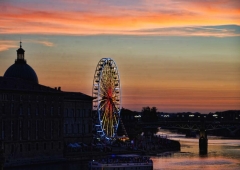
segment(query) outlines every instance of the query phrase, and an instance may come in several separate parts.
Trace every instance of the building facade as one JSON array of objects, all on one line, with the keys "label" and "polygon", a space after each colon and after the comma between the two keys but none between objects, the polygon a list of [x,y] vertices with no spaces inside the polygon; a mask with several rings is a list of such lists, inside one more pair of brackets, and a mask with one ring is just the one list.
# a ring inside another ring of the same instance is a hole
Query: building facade
[{"label": "building facade", "polygon": [[93,138],[92,133],[92,119],[91,115],[92,103],[92,97],[90,97],[86,95],[81,93],[71,92],[65,92],[64,95],[64,105],[63,103],[64,109],[64,136],[65,144],[71,143],[75,143],[79,142],[89,144],[91,143]]},{"label": "building facade", "polygon": [[17,159],[26,157],[36,157],[44,155],[52,156],[50,155],[60,156],[62,155],[63,143],[63,111],[62,107],[63,99],[61,92],[57,90],[20,79],[0,77],[0,101],[1,105],[0,114],[0,133],[1,147],[4,151],[7,160]]},{"label": "building facade", "polygon": [[39,84],[37,75],[33,69],[27,64],[24,55],[25,52],[22,48],[20,43],[20,47],[17,51],[17,58],[14,64],[7,69],[3,77],[0,77],[0,147],[4,152],[5,157],[7,161],[22,159],[35,158],[62,157],[63,155],[64,148],[68,143],[81,141],[90,145],[92,138],[92,123],[91,119],[92,97],[78,92],[67,92],[61,91],[61,88],[52,88]]}]

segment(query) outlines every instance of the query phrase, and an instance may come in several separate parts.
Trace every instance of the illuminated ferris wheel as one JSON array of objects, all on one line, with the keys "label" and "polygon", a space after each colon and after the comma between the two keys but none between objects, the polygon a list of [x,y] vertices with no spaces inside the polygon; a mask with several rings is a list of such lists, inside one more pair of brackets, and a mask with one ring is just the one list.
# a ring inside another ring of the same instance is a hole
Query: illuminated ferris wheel
[{"label": "illuminated ferris wheel", "polygon": [[119,122],[120,117],[121,105],[121,99],[120,78],[119,73],[116,65],[114,61],[110,58],[102,58],[99,62],[96,68],[94,76],[92,93],[94,98],[93,103],[93,109],[97,115],[97,121],[95,126],[96,126],[97,133],[103,137],[110,138],[114,138],[117,134],[117,130]]}]

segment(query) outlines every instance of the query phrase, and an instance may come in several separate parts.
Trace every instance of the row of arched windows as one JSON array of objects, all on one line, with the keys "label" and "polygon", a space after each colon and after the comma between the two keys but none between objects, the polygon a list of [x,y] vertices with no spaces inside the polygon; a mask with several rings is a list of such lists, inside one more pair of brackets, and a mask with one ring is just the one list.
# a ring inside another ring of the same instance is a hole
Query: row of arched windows
[{"label": "row of arched windows", "polygon": [[[31,107],[31,105],[29,104],[26,110],[25,110],[22,104],[21,104],[17,106],[16,107],[14,103],[11,103],[10,108],[10,113],[12,114],[19,113],[19,115],[23,115],[25,111],[27,112],[27,115],[29,115],[33,114],[38,115],[42,113],[43,113],[44,116],[46,116],[48,108],[49,110],[48,115],[50,112],[50,115],[54,115],[54,112],[56,108],[57,110],[57,114],[60,115],[61,113],[61,106],[56,107],[52,106],[50,108],[45,106],[44,105],[43,109],[39,109],[42,108],[37,105],[36,107]],[[3,104],[2,102],[0,114],[3,113],[1,114],[6,114],[7,112],[7,108],[4,102]],[[41,110],[42,112],[39,111]]]},{"label": "row of arched windows", "polygon": [[23,101],[36,102],[42,102],[51,101],[52,103],[57,101],[60,102],[61,100],[61,98],[60,97],[44,96],[27,95],[17,94],[0,94],[0,102],[1,100],[4,101],[21,101],[25,100]]},{"label": "row of arched windows", "polygon": [[[66,108],[64,113],[64,117],[74,117],[72,118],[77,117],[89,117],[90,113],[87,113],[86,110],[87,109],[77,109],[75,112],[75,110],[70,108]],[[90,112],[90,110],[88,111]]]}]

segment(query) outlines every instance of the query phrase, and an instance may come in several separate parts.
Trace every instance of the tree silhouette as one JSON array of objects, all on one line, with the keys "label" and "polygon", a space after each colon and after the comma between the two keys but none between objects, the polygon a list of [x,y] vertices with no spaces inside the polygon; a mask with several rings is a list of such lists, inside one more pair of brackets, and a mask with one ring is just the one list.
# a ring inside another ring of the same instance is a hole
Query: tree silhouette
[{"label": "tree silhouette", "polygon": [[142,121],[145,122],[154,122],[158,121],[157,110],[157,108],[155,107],[150,108],[148,105],[147,107],[143,107],[142,110]]}]

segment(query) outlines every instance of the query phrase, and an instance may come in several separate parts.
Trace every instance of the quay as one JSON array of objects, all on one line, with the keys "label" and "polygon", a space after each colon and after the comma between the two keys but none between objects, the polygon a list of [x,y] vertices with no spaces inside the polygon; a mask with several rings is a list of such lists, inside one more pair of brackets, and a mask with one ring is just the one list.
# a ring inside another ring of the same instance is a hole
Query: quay
[{"label": "quay", "polygon": [[134,143],[118,142],[117,145],[109,145],[107,146],[111,148],[111,150],[94,150],[91,148],[86,149],[88,150],[65,150],[65,151],[62,157],[55,157],[51,156],[47,158],[46,157],[42,158],[40,158],[42,157],[30,159],[32,158],[25,159],[21,159],[7,162],[6,161],[4,165],[4,169],[7,169],[11,167],[17,167],[33,165],[45,164],[49,164],[56,163],[82,161],[86,162],[92,160],[100,159],[107,156],[112,155],[135,154],[139,155],[152,156],[156,156],[161,153],[173,151],[180,151],[180,145],[179,141],[176,141],[158,136],[152,136],[151,138],[145,137],[139,138],[141,139],[134,140]]}]

